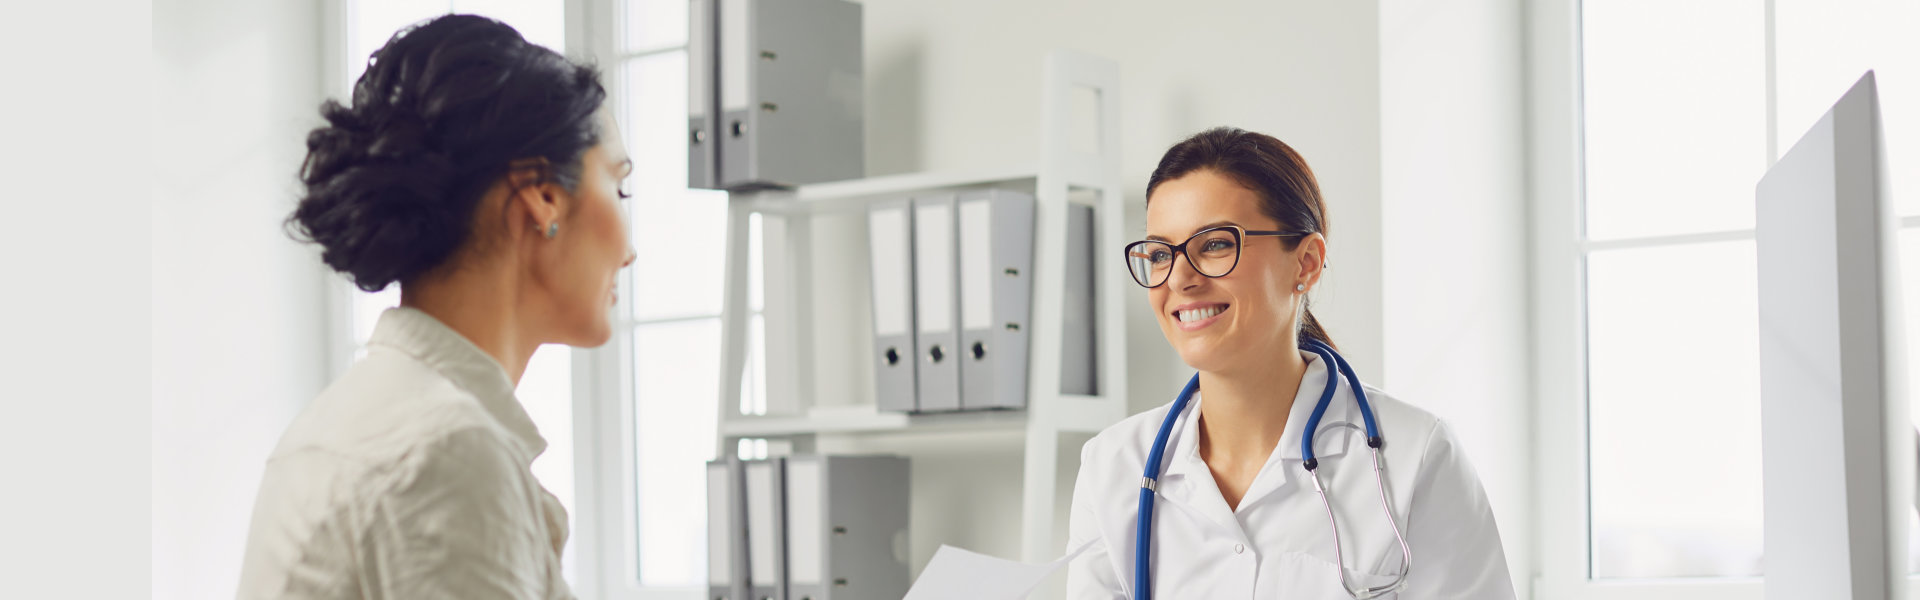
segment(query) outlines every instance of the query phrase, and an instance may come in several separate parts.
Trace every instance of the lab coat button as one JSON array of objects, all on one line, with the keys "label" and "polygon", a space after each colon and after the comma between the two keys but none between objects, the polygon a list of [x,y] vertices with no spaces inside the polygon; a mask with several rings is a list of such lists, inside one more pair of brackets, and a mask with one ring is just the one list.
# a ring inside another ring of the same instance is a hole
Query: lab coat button
[{"label": "lab coat button", "polygon": [[1243,544],[1236,544],[1234,547],[1235,554],[1243,554],[1245,549]]}]

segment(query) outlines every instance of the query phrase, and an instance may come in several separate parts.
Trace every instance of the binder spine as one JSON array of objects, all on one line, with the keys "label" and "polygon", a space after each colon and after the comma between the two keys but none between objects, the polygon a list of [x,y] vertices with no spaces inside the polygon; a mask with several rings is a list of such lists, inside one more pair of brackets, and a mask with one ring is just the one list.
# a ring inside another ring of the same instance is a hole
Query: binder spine
[{"label": "binder spine", "polygon": [[1031,195],[1005,190],[988,190],[963,196],[960,202],[962,333],[960,344],[962,404],[964,410],[1021,408],[1025,406],[1030,330],[1028,323],[1031,310],[1035,203]]},{"label": "binder spine", "polygon": [[955,196],[949,193],[914,198],[915,290],[918,379],[917,410],[922,413],[960,410],[959,349],[957,220]]},{"label": "binder spine", "polygon": [[872,297],[873,301],[875,398],[877,408],[884,411],[909,412],[916,410],[918,368],[914,284],[914,226],[912,205],[908,198],[876,204],[869,212],[869,251]]}]

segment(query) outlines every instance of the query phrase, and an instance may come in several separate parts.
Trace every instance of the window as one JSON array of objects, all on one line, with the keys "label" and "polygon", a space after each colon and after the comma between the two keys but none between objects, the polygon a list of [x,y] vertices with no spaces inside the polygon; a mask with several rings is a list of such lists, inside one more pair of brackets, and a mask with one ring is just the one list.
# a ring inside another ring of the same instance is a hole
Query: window
[{"label": "window", "polygon": [[[644,597],[700,597],[707,587],[705,495],[686,491],[705,489],[705,463],[715,457],[721,379],[722,297],[727,247],[727,193],[687,188],[688,44],[688,2],[684,0],[594,0],[597,14],[613,14],[612,43],[603,45],[599,63],[636,167],[627,187],[636,195],[630,205],[637,260],[625,273],[615,343],[625,345],[632,360],[619,366],[631,397],[609,399],[626,405],[617,414],[631,414],[630,439],[602,447],[628,452],[626,479],[632,505],[618,508],[627,512],[631,536],[620,550],[633,577],[611,583],[602,594],[611,597],[618,590]],[[748,364],[742,378],[741,411],[750,414],[766,412],[761,221],[757,216],[748,220],[749,269]]]},{"label": "window", "polygon": [[[1764,5],[1750,0],[1699,2],[1587,2],[1582,5],[1586,141],[1585,254],[1592,561],[1594,579],[1688,576],[1748,576],[1760,574],[1761,508],[1759,409],[1752,187],[1769,166]],[[1731,352],[1696,353],[1703,346]]]},{"label": "window", "polygon": [[[1899,215],[1909,346],[1920,337],[1920,114],[1886,108],[1920,105],[1920,43],[1898,29],[1920,17],[1917,7],[1865,0],[1834,3],[1809,0],[1723,0],[1677,3],[1642,0],[1544,2],[1534,24],[1534,77],[1537,153],[1536,176],[1545,179],[1539,201],[1540,300],[1543,409],[1541,448],[1543,597],[1601,598],[1660,597],[1759,598],[1763,563],[1756,276],[1754,249],[1754,184],[1867,68],[1877,71],[1891,191]],[[1920,353],[1910,353],[1909,377],[1920,376]],[[1920,386],[1912,387],[1915,415],[1920,420]],[[1563,155],[1574,169],[1561,171],[1552,161]],[[1577,480],[1554,479],[1559,471],[1577,472]]]},{"label": "window", "polygon": [[[367,58],[401,28],[437,15],[451,12],[479,14],[495,18],[516,28],[529,41],[565,53],[564,8],[560,0],[347,0],[345,8],[344,77],[334,97],[348,100],[352,85],[365,69]],[[531,465],[536,478],[573,514],[576,506],[572,408],[572,360],[566,347],[550,345],[541,347],[530,360],[515,392],[549,446]],[[399,289],[397,285],[377,293],[365,293],[342,281],[339,285],[348,304],[353,358],[359,358],[381,312],[399,304]],[[572,538],[562,553],[566,579],[574,581],[576,544]]]}]

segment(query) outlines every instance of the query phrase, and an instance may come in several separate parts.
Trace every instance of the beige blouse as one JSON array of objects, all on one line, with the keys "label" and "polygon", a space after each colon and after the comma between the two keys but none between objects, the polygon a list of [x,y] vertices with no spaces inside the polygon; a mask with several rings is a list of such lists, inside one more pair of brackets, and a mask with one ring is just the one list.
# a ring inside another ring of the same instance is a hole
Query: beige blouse
[{"label": "beige blouse", "polygon": [[561,572],[560,551],[568,534],[566,510],[537,482],[529,466],[547,445],[514,395],[512,383],[500,365],[471,342],[426,313],[403,306],[382,314],[363,358],[320,395],[292,423],[269,458],[252,519],[238,594],[239,598],[472,599],[572,599]]}]

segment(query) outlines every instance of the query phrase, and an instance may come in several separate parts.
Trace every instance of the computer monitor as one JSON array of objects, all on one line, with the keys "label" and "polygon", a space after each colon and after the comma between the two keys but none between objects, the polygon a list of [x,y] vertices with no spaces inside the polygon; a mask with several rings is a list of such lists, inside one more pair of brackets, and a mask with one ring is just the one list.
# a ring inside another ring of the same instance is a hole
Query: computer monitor
[{"label": "computer monitor", "polygon": [[1869,71],[1770,169],[1757,186],[1756,239],[1759,293],[1766,598],[1907,599],[1908,516],[1915,506],[1916,447],[1906,394],[1894,216],[1888,191],[1875,79]]}]

